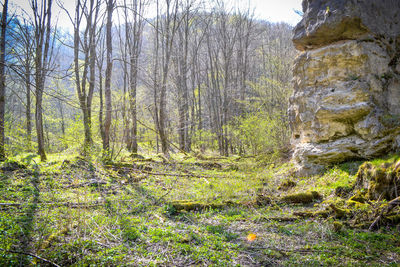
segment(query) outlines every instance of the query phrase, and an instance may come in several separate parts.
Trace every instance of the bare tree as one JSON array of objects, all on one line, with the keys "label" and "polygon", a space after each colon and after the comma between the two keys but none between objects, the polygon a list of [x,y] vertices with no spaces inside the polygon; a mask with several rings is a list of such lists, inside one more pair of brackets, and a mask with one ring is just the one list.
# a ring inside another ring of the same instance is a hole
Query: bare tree
[{"label": "bare tree", "polygon": [[111,94],[111,77],[113,64],[112,59],[112,15],[114,8],[114,0],[107,0],[107,12],[106,35],[106,67],[105,90],[105,97],[106,111],[104,125],[104,133],[103,148],[107,154],[110,147],[110,133],[112,109]]},{"label": "bare tree", "polygon": [[138,73],[139,67],[139,57],[141,52],[142,38],[144,26],[144,8],[147,3],[147,0],[133,0],[132,6],[133,20],[131,23],[126,22],[126,26],[128,31],[127,36],[127,40],[129,49],[130,63],[130,71],[129,82],[130,88],[129,92],[130,106],[130,110],[132,123],[130,137],[129,148],[131,152],[135,154],[138,152],[137,133],[137,100],[136,102],[137,92]]},{"label": "bare tree", "polygon": [[[83,115],[83,120],[85,136],[84,143],[84,155],[92,144],[91,119],[91,109],[94,90],[95,86],[96,52],[96,35],[97,33],[96,28],[99,11],[100,2],[97,0],[90,0],[89,7],[86,6],[86,0],[82,4],[80,0],[77,0],[75,12],[74,31],[74,65],[76,89],[78,94],[79,102]],[[80,27],[85,16],[86,24],[82,39],[80,32]],[[80,61],[80,49],[83,53],[84,59],[81,67]],[[86,89],[87,82],[89,82],[89,87]],[[81,75],[81,68],[83,69]]]},{"label": "bare tree", "polygon": [[6,156],[5,154],[4,141],[4,135],[5,137],[4,129],[5,101],[5,50],[7,21],[8,0],[4,0],[3,7],[1,19],[0,54],[0,161],[4,161]]},{"label": "bare tree", "polygon": [[[160,92],[158,101],[155,100],[155,107],[156,113],[155,113],[157,128],[161,143],[162,151],[164,154],[168,154],[168,143],[167,122],[168,118],[167,113],[167,86],[169,70],[171,59],[173,43],[180,21],[178,17],[178,0],[165,0],[166,10],[162,18],[159,14],[157,15],[156,35],[160,35],[157,39],[161,44],[161,85],[157,82],[155,90]],[[159,0],[157,0],[157,8],[158,6]]]},{"label": "bare tree", "polygon": [[[148,3],[148,0],[131,0],[129,4],[124,0],[123,11],[124,25],[119,27],[120,47],[120,51],[122,59],[123,79],[123,100],[122,111],[124,126],[124,139],[128,150],[135,154],[138,152],[137,136],[137,102],[136,98],[137,92],[139,65],[139,61],[142,45],[143,32],[145,24],[144,11],[145,13],[145,7]],[[126,101],[127,97],[129,102],[129,110],[126,109]],[[124,35],[122,34],[122,30],[124,30]]]},{"label": "bare tree", "polygon": [[[92,124],[93,106],[97,104],[95,92],[99,89],[100,103],[98,115],[105,156],[113,156],[114,149],[126,148],[134,155],[138,150],[138,140],[148,140],[151,147],[153,137],[157,142],[157,153],[160,142],[163,154],[168,154],[170,146],[182,151],[210,148],[217,150],[223,155],[247,151],[260,151],[242,140],[240,136],[243,122],[262,111],[266,120],[282,117],[281,125],[285,125],[285,113],[290,77],[289,67],[291,58],[290,26],[253,20],[249,10],[227,10],[221,1],[214,1],[215,5],[211,12],[201,8],[202,0],[154,0],[158,15],[153,19],[146,19],[144,13],[150,0],[126,0],[122,1],[76,0],[75,16],[69,15],[74,27],[72,49],[62,35],[52,36],[53,30],[50,25],[52,0],[30,0],[34,16],[29,22],[18,19],[6,30],[11,32],[12,49],[6,44],[6,64],[12,78],[7,84],[6,125],[20,125],[27,130],[22,133],[9,127],[6,131],[18,136],[9,142],[19,149],[26,139],[29,143],[32,129],[30,114],[32,97],[36,97],[35,114],[38,136],[39,154],[45,159],[44,150],[65,149],[68,135],[76,106],[82,115],[84,136],[84,153],[91,146],[94,138]],[[56,70],[71,70],[68,60],[73,55],[72,70],[73,78],[52,80],[53,74],[62,73]],[[121,10],[121,23],[113,26],[113,10]],[[119,92],[123,93],[122,104],[112,111],[112,105]],[[72,86],[76,89],[78,107],[74,102],[69,90]],[[145,119],[153,119],[155,128],[148,127]],[[119,32],[119,42],[111,37]],[[57,146],[57,136],[65,143]],[[58,83],[65,91],[54,89]],[[46,120],[56,115],[57,120]],[[282,127],[282,136],[288,135]],[[63,51],[61,57],[55,51]],[[121,82],[114,77],[122,77]],[[59,45],[61,50],[54,49]]]},{"label": "bare tree", "polygon": [[188,74],[188,64],[189,42],[190,24],[191,2],[187,0],[182,14],[183,18],[182,22],[177,30],[177,37],[176,39],[177,43],[176,48],[174,52],[175,58],[174,62],[176,75],[176,85],[178,93],[177,101],[178,103],[178,127],[179,145],[181,150],[186,151],[190,151],[189,130],[189,109]]},{"label": "bare tree", "polygon": [[100,103],[99,112],[99,127],[101,138],[103,142],[103,147],[104,145],[105,136],[104,127],[104,100],[103,85],[103,81],[102,77],[103,75],[104,55],[105,49],[105,41],[104,30],[103,32],[104,25],[101,26],[100,32],[96,56],[96,60],[98,71],[98,78],[99,82],[98,83]]},{"label": "bare tree", "polygon": [[[123,141],[127,148],[129,150],[130,136],[130,131],[129,126],[130,126],[128,110],[127,109],[127,102],[128,78],[128,40],[129,36],[128,27],[128,11],[127,13],[128,8],[126,0],[124,0],[122,8],[123,10],[124,23],[118,20],[119,28],[118,26],[119,42],[119,49],[121,64],[123,80],[123,86],[122,105],[121,116],[122,114],[123,131],[122,135]],[[120,15],[117,12],[117,16],[119,19]]]},{"label": "bare tree", "polygon": [[25,19],[26,18],[22,18],[16,21],[16,27],[10,29],[11,33],[10,33],[13,46],[13,52],[14,61],[11,66],[13,70],[22,81],[25,87],[25,106],[26,128],[26,142],[29,151],[31,149],[32,133],[31,103],[32,101],[31,90],[33,66],[34,62],[34,44],[31,39],[34,39],[31,22]]},{"label": "bare tree", "polygon": [[48,68],[50,60],[49,54],[50,44],[51,22],[51,18],[52,0],[41,0],[41,4],[38,6],[38,0],[32,0],[31,5],[34,15],[34,19],[35,63],[35,91],[36,95],[35,114],[35,118],[38,146],[38,151],[41,161],[46,161],[46,155],[44,145],[43,120],[42,100],[45,84],[45,80],[49,70]]}]

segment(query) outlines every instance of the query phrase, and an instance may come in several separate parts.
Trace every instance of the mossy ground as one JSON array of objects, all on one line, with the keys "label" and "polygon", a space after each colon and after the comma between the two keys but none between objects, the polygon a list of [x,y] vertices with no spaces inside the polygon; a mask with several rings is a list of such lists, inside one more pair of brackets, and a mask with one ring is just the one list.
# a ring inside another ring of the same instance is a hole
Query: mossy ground
[{"label": "mossy ground", "polygon": [[[348,187],[354,183],[356,170],[361,163],[351,163],[335,167],[323,175],[296,179],[296,185],[281,191],[278,186],[289,176],[291,166],[287,163],[278,166],[262,164],[253,158],[209,158],[197,159],[176,154],[167,164],[159,156],[148,160],[123,159],[125,164],[105,165],[95,160],[88,161],[70,156],[52,155],[47,163],[40,163],[36,158],[27,156],[14,159],[25,165],[3,170],[0,176],[0,203],[8,203],[0,206],[0,266],[47,265],[34,257],[6,251],[26,251],[64,266],[68,265],[81,266],[173,266],[210,265],[219,266],[322,265],[341,266],[390,265],[397,266],[400,262],[400,236],[396,228],[384,228],[376,232],[350,228],[331,218],[315,217],[298,218],[293,213],[319,209],[313,206],[322,199],[310,204],[288,204],[273,200],[288,194],[316,191],[322,195],[325,201],[335,201],[335,188]],[[274,199],[267,205],[257,205],[257,196],[260,190],[267,191]],[[249,241],[246,237],[251,233],[256,235],[255,240]]]}]

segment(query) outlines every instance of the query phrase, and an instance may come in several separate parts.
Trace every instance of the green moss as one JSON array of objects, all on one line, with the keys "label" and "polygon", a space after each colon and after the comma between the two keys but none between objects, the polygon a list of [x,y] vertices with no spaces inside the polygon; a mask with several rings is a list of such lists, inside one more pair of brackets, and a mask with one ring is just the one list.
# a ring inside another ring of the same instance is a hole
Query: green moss
[{"label": "green moss", "polygon": [[260,194],[257,194],[256,199],[256,203],[258,206],[262,206],[269,205],[275,202],[273,197],[271,196],[266,195],[262,193],[258,193]]},{"label": "green moss", "polygon": [[358,192],[349,199],[351,201],[362,203],[366,203],[367,201],[367,200],[363,194],[359,191],[356,191]]},{"label": "green moss", "polygon": [[54,241],[55,241],[60,237],[66,234],[70,231],[69,227],[66,227],[57,232],[53,233],[44,241],[40,247],[40,249],[46,249],[50,247]]},{"label": "green moss", "polygon": [[298,203],[307,204],[313,202],[313,201],[322,199],[322,197],[319,193],[315,191],[310,191],[312,192],[306,192],[289,194],[281,198],[281,201],[288,203]]},{"label": "green moss", "polygon": [[285,191],[296,186],[297,184],[297,183],[289,179],[285,180],[279,185],[278,190],[282,190]]},{"label": "green moss", "polygon": [[351,213],[349,209],[337,207],[335,204],[331,203],[329,206],[334,212],[335,213],[335,217],[338,218],[343,218],[349,216]]},{"label": "green moss", "polygon": [[[385,161],[381,160],[377,160],[373,162],[368,162],[361,165],[357,174],[356,187],[357,189],[361,189],[368,190],[367,197],[368,199],[373,200],[383,199],[390,200],[394,198],[400,194],[400,188],[397,188],[396,184],[397,185],[400,179],[396,171],[396,163],[397,157],[392,156]],[[352,200],[356,201],[355,199]]]},{"label": "green moss", "polygon": [[312,210],[305,210],[303,211],[299,211],[293,212],[293,215],[296,216],[308,218],[311,217],[318,217],[327,218],[331,213],[331,211],[327,210],[316,210],[318,211]]},{"label": "green moss", "polygon": [[201,167],[205,169],[211,170],[218,169],[216,170],[221,170],[222,168],[222,164],[219,163],[215,161],[205,161],[203,162],[196,162],[195,165]]},{"label": "green moss", "polygon": [[341,231],[343,227],[343,223],[342,223],[338,221],[334,221],[333,224],[333,228],[334,232],[339,232]]},{"label": "green moss", "polygon": [[221,203],[208,203],[202,202],[182,201],[176,201],[169,203],[170,207],[174,209],[176,211],[183,211],[181,210],[188,211],[198,211],[208,209],[222,209],[226,207],[240,205],[241,203],[230,201],[225,201]]}]

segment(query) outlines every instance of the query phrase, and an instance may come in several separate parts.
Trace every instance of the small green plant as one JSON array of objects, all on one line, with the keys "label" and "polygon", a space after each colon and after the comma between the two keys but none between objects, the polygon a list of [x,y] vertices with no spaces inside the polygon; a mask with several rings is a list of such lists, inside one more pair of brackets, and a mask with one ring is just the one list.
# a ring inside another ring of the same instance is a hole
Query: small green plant
[{"label": "small green plant", "polygon": [[125,241],[129,241],[132,242],[138,240],[140,237],[140,232],[138,228],[137,227],[137,223],[138,225],[139,221],[130,219],[128,218],[123,218],[120,222],[120,227],[122,231],[122,235]]},{"label": "small green plant", "polygon": [[123,236],[126,241],[135,241],[139,239],[140,237],[140,233],[138,229],[133,226],[129,226],[123,230]]},{"label": "small green plant", "polygon": [[174,205],[168,204],[166,205],[164,205],[163,210],[163,214],[169,217],[178,215],[179,213],[179,212],[175,207]]},{"label": "small green plant", "polygon": [[222,237],[226,239],[225,240],[229,242],[230,241],[235,240],[239,235],[226,230],[225,231],[225,227],[222,225],[208,225],[206,228],[207,231],[211,233]]}]

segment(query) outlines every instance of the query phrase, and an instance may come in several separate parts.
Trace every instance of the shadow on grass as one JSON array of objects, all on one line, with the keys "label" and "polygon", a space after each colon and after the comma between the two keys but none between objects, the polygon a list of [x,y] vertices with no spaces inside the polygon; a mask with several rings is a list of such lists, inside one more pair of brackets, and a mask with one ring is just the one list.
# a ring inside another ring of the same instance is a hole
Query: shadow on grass
[{"label": "shadow on grass", "polygon": [[337,166],[339,169],[343,171],[348,173],[350,175],[355,175],[358,171],[359,167],[364,163],[364,161],[358,160],[356,161],[351,161],[343,163]]},{"label": "shadow on grass", "polygon": [[[351,161],[340,164],[337,167],[341,170],[346,172],[350,175],[355,175],[358,171],[359,167],[365,162],[369,160],[353,160],[355,161]],[[370,161],[374,164],[377,165],[384,163],[389,162],[395,163],[400,157],[400,154],[388,154],[379,158]]]},{"label": "shadow on grass", "polygon": [[[35,171],[34,171],[30,180],[30,183],[33,189],[29,191],[31,194],[27,196],[29,200],[32,196],[32,200],[26,203],[26,204],[23,208],[21,216],[17,220],[17,222],[20,226],[21,231],[19,238],[19,243],[17,246],[17,250],[23,252],[30,252],[30,246],[32,239],[32,233],[34,229],[34,220],[36,212],[38,208],[39,197],[40,195],[40,191],[38,187],[39,183],[39,174]],[[19,254],[18,259],[18,266],[27,266],[31,264],[31,262],[28,255]]]}]

